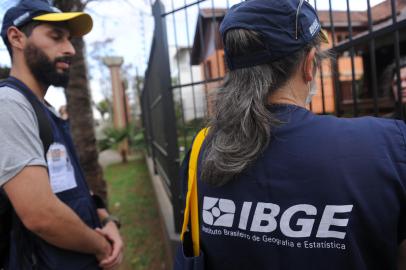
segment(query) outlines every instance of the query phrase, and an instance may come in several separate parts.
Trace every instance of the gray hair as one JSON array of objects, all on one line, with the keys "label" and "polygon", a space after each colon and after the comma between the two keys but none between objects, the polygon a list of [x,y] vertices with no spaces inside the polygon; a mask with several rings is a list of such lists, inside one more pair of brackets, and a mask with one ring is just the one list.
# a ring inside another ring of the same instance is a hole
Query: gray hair
[{"label": "gray hair", "polygon": [[[322,37],[318,36],[305,47],[288,57],[262,65],[230,71],[226,76],[222,88],[216,93],[214,113],[209,123],[210,129],[206,142],[201,172],[201,179],[206,183],[217,186],[223,185],[231,180],[245,169],[257,159],[269,144],[272,128],[281,123],[268,109],[268,97],[276,91],[285,85],[302,64],[305,58],[312,48],[317,48],[316,61],[320,64],[323,57],[320,47]],[[241,29],[236,29],[226,32],[225,47],[232,55],[244,55],[251,51],[265,48],[259,34],[253,31]]]}]

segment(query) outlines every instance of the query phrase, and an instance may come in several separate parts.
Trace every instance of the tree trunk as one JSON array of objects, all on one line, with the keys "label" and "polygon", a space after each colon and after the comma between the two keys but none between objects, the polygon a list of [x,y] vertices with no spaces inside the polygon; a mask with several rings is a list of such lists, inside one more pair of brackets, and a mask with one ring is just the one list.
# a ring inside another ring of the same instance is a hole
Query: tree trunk
[{"label": "tree trunk", "polygon": [[86,64],[84,57],[84,42],[82,38],[78,38],[71,40],[76,50],[76,54],[72,61],[70,79],[69,85],[65,91],[68,107],[68,111],[74,143],[87,181],[91,190],[96,194],[102,197],[106,202],[107,194],[106,183],[103,178],[103,173],[101,167],[98,162],[98,153],[94,129],[94,121],[91,103],[91,96],[89,86]]},{"label": "tree trunk", "polygon": [[[103,178],[103,173],[101,167],[98,162],[98,153],[94,129],[94,121],[91,103],[91,98],[86,63],[84,55],[85,49],[83,38],[76,38],[71,39],[76,51],[76,55],[72,60],[70,74],[70,81],[65,92],[72,134],[75,147],[89,187],[94,193],[98,195],[106,202],[107,198],[106,182]],[[74,12],[83,11],[85,7],[85,1],[79,0],[54,0],[54,5],[65,12]]]}]

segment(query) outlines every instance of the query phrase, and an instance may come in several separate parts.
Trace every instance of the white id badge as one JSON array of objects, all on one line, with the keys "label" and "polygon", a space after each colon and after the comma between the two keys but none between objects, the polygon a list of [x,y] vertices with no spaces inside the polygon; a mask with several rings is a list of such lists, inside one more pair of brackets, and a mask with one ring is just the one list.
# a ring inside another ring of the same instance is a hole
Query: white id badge
[{"label": "white id badge", "polygon": [[64,145],[59,143],[53,143],[49,148],[47,155],[47,161],[51,187],[54,193],[57,193],[72,189],[77,187],[76,179],[75,178],[74,169],[70,160],[69,155]]}]

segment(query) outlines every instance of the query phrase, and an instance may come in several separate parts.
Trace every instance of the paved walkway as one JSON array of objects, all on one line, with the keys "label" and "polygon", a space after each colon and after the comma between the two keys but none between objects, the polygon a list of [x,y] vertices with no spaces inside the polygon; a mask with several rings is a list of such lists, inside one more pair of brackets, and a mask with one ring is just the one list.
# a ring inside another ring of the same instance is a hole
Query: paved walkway
[{"label": "paved walkway", "polygon": [[109,149],[99,153],[99,161],[100,165],[104,168],[112,164],[120,163],[121,162],[121,158],[120,154],[117,151]]}]

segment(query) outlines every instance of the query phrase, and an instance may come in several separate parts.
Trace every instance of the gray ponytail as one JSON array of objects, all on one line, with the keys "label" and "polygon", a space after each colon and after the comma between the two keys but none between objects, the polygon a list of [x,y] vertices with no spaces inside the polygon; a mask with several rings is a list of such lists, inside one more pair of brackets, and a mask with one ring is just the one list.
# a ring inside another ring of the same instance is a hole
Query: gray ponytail
[{"label": "gray ponytail", "polygon": [[[302,64],[305,57],[312,47],[317,47],[316,57],[321,59],[320,44],[320,39],[318,36],[305,48],[286,58],[263,65],[229,71],[222,87],[218,91],[215,98],[215,111],[209,123],[210,131],[207,138],[201,172],[201,181],[217,186],[227,183],[236,175],[240,173],[259,157],[269,143],[271,135],[271,128],[281,123],[270,112],[267,108],[268,102],[268,97],[287,82]],[[225,46],[232,55],[243,55],[250,51],[264,48],[259,35],[255,32],[248,30],[237,29],[228,31],[225,42]]]}]

